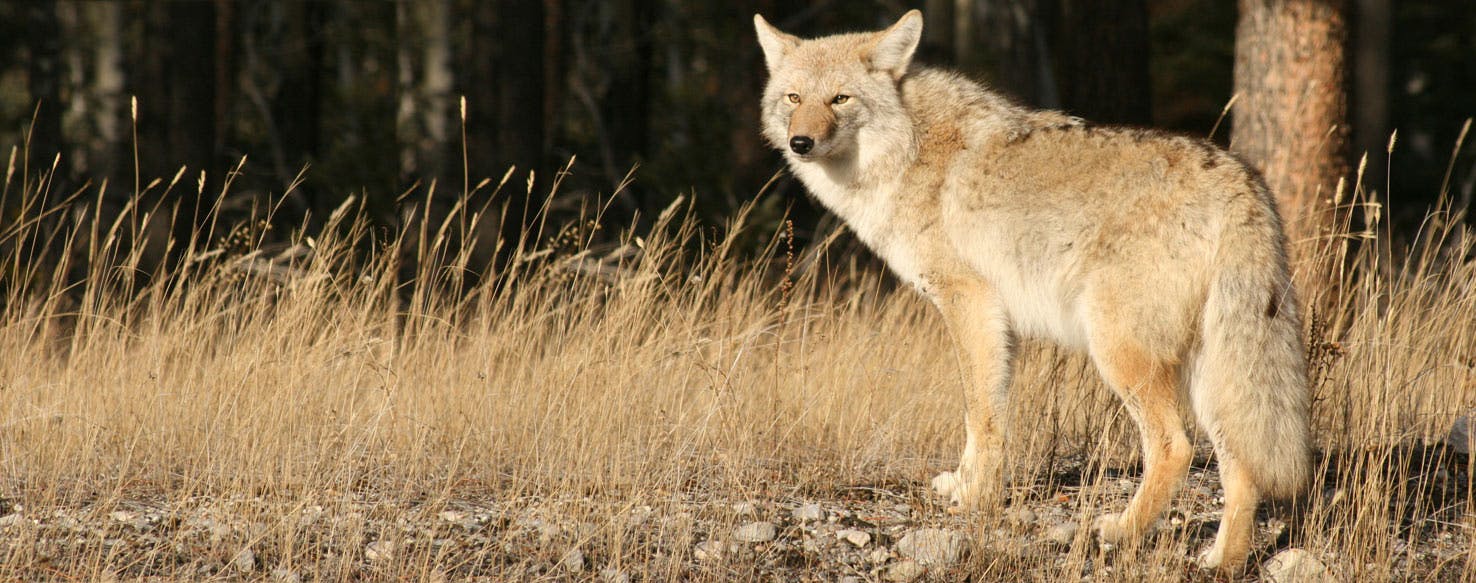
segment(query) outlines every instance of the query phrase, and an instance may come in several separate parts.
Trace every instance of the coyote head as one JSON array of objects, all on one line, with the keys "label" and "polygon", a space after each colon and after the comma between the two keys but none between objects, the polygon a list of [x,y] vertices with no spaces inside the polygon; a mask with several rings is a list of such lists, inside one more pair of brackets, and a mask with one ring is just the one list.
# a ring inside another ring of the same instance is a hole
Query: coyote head
[{"label": "coyote head", "polygon": [[870,126],[878,129],[908,123],[897,85],[906,73],[922,33],[922,13],[912,9],[888,29],[879,32],[836,35],[806,40],[781,32],[757,14],[754,18],[758,39],[763,49],[770,76],[761,107],[765,137],[794,163],[856,155],[860,136]]}]

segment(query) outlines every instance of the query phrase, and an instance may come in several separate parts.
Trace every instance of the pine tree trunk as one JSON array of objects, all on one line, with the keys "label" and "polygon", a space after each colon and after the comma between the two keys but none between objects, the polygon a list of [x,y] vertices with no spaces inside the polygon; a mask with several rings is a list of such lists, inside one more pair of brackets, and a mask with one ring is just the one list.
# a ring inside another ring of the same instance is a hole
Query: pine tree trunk
[{"label": "pine tree trunk", "polygon": [[122,6],[115,2],[87,2],[62,4],[63,37],[77,40],[64,46],[69,77],[67,84],[70,88],[64,124],[72,170],[79,178],[92,180],[111,179],[108,195],[125,198],[131,181],[130,172],[123,172],[122,155],[127,144],[128,124],[125,114],[128,98],[124,90],[122,27]]},{"label": "pine tree trunk", "polygon": [[1348,136],[1345,76],[1346,0],[1240,0],[1235,61],[1235,84],[1238,100],[1234,107],[1231,147],[1261,171],[1280,202],[1282,214],[1293,233],[1315,231],[1315,225],[1326,217],[1326,203],[1347,171],[1346,150]]},{"label": "pine tree trunk", "polygon": [[400,0],[397,4],[397,42],[399,82],[399,107],[396,120],[397,140],[401,149],[400,167],[402,182],[408,184],[420,179],[425,187],[434,179],[438,179],[437,190],[442,193],[461,190],[459,183],[446,181],[452,174],[447,158],[456,121],[453,115],[453,74],[450,64],[449,29],[450,8],[448,0]]}]

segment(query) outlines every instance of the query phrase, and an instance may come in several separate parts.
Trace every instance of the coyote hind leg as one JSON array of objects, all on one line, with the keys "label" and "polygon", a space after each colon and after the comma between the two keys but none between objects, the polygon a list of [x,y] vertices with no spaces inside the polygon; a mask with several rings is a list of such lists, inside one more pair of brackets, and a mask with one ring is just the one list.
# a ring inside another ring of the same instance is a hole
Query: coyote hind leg
[{"label": "coyote hind leg", "polygon": [[982,283],[969,282],[939,287],[935,301],[955,342],[965,382],[964,390],[966,439],[957,471],[944,472],[933,479],[932,485],[939,494],[949,498],[958,511],[994,509],[1002,501],[1006,427],[1006,394],[1010,380],[1013,356],[1008,328],[1003,311],[992,290]]},{"label": "coyote hind leg", "polygon": [[1093,344],[1092,355],[1105,380],[1118,395],[1137,424],[1143,452],[1143,480],[1123,512],[1099,517],[1095,524],[1100,540],[1110,543],[1128,542],[1142,536],[1166,507],[1186,475],[1192,456],[1192,449],[1184,430],[1178,404],[1179,397],[1177,366],[1155,358],[1119,338],[1109,343]]}]

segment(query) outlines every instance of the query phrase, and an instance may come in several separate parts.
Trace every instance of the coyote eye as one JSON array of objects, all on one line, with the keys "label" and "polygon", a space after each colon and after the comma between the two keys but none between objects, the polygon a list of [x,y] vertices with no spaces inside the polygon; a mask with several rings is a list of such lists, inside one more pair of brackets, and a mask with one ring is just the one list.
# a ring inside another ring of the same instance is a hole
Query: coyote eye
[{"label": "coyote eye", "polygon": [[851,96],[843,94],[835,96],[832,101],[833,104],[838,105],[844,104],[848,102]]},{"label": "coyote eye", "polygon": [[801,100],[799,95],[795,93],[790,93],[786,95],[786,99],[791,103],[799,104]]}]

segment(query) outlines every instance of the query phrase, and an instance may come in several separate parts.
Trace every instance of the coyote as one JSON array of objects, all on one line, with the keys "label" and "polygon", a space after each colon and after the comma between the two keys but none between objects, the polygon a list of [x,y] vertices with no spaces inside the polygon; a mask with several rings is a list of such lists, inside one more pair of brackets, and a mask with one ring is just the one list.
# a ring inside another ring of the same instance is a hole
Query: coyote
[{"label": "coyote", "polygon": [[966,372],[966,439],[957,470],[936,476],[931,485],[961,510],[997,508],[1003,497],[1006,392],[1011,381],[1016,337],[1041,337],[1085,351],[1136,422],[1144,454],[1143,481],[1124,511],[1094,521],[1099,541],[1125,544],[1146,533],[1185,478],[1193,453],[1180,412],[1185,399],[1214,446],[1225,491],[1225,513],[1214,542],[1199,558],[1207,568],[1239,569],[1250,551],[1260,497],[1292,497],[1305,486],[1311,467],[1307,373],[1281,222],[1272,196],[1258,174],[1232,155],[1202,140],[1135,129],[1093,126],[1060,112],[1028,110],[962,76],[910,64],[922,31],[922,13],[913,9],[885,31],[803,39],[781,32],[757,14],[754,22],[770,76],[762,101],[762,132],[812,194],[845,222],[898,276],[936,304],[955,342]]}]

